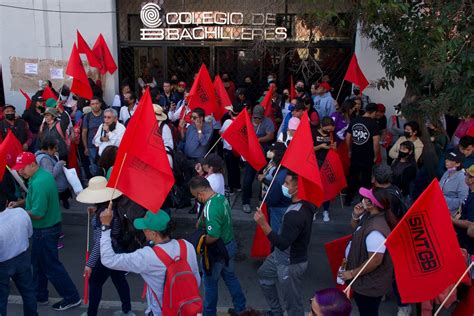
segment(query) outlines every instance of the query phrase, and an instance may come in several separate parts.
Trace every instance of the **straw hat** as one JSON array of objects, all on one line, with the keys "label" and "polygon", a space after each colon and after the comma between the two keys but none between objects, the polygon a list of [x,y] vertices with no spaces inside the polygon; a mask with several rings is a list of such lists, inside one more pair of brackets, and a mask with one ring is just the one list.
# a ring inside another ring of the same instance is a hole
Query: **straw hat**
[{"label": "straw hat", "polygon": [[167,115],[164,112],[161,106],[157,105],[158,104],[153,104],[154,112],[155,112],[155,116],[158,121],[165,121],[167,119]]},{"label": "straw hat", "polygon": [[102,203],[119,197],[123,194],[119,190],[115,190],[115,193],[111,196],[115,189],[107,187],[107,181],[105,177],[97,176],[90,179],[88,187],[86,188],[77,195],[76,200],[79,202],[89,204]]}]

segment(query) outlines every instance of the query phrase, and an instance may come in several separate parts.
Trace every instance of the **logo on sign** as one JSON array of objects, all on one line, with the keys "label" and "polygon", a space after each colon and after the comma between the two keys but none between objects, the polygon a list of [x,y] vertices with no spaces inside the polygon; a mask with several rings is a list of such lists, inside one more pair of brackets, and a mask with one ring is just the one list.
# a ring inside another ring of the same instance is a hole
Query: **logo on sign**
[{"label": "logo on sign", "polygon": [[366,143],[368,141],[370,137],[370,133],[366,126],[364,124],[358,123],[353,125],[352,130],[352,136],[354,144],[358,145],[362,145]]},{"label": "logo on sign", "polygon": [[202,104],[203,103],[207,103],[209,100],[208,96],[205,90],[206,89],[203,89],[202,85],[199,85],[197,92],[199,98]]},{"label": "logo on sign", "polygon": [[329,163],[325,162],[322,166],[322,173],[324,174],[327,181],[327,182],[331,184],[336,182],[336,178],[335,173],[332,167]]},{"label": "logo on sign", "polygon": [[434,272],[442,267],[441,258],[440,254],[438,252],[438,244],[435,233],[425,213],[426,211],[415,213],[406,219],[408,226],[411,246],[414,251],[414,260],[416,260],[416,267],[418,267],[417,271],[411,271],[415,274],[424,274]]}]

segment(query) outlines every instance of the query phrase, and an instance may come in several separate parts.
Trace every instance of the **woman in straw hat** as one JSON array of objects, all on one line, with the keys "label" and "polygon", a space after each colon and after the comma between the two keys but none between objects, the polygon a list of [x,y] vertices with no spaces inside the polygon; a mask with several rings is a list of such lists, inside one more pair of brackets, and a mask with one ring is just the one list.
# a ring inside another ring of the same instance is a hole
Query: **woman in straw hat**
[{"label": "woman in straw hat", "polygon": [[[110,275],[119,295],[122,303],[122,311],[113,315],[135,315],[131,310],[131,303],[129,286],[125,276],[125,271],[112,270],[102,265],[100,258],[100,239],[103,226],[100,219],[100,214],[107,209],[108,203],[112,200],[114,212],[116,212],[117,199],[123,194],[119,191],[107,187],[107,180],[103,177],[97,176],[89,179],[89,186],[80,193],[77,197],[77,201],[86,204],[94,204],[88,208],[88,212],[93,214],[91,223],[93,230],[93,247],[83,273],[90,278],[89,296],[90,300],[87,313],[82,314],[84,315],[93,316],[97,315],[98,309],[102,294],[102,287]],[[112,246],[116,252],[122,252],[117,241],[122,229],[119,216],[115,216],[114,220],[111,224],[112,234]]]}]

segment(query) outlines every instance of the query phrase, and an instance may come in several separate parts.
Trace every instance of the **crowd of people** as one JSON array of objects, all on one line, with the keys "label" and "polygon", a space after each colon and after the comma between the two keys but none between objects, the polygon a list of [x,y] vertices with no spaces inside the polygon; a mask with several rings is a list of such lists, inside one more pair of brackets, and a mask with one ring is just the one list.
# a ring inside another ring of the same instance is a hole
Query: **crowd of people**
[{"label": "crowd of people", "polygon": [[[392,288],[398,300],[398,316],[411,315],[411,305],[402,304],[398,293],[388,252],[381,245],[411,205],[434,178],[438,177],[459,238],[459,246],[474,254],[474,112],[460,119],[457,127],[447,126],[445,116],[425,122],[409,121],[400,105],[396,106],[394,114],[387,118],[384,104],[373,102],[357,88],[340,103],[334,99],[329,79],[309,84],[299,79],[291,89],[278,88],[276,74],[268,74],[264,91],[258,90],[251,77],[246,77],[242,85],[232,82],[228,73],[221,76],[232,103],[221,121],[207,115],[201,107],[190,109],[187,103],[191,84],[180,80],[175,76],[160,87],[148,70],[138,80],[139,91],[133,92],[132,84],[124,83],[110,106],[103,101],[101,87],[90,81],[94,94],[90,101],[74,96],[65,85],[58,94],[47,80],[32,98],[31,106],[20,116],[14,105],[2,105],[0,113],[0,140],[11,130],[25,151],[15,158],[13,169],[26,181],[27,193],[23,193],[12,172],[6,171],[0,186],[0,315],[5,315],[11,278],[22,296],[25,315],[37,315],[37,305],[48,305],[48,281],[63,299],[51,306],[57,310],[66,310],[81,304],[79,293],[58,256],[58,249],[62,249],[61,206],[68,209],[73,195],[63,168],[78,163],[79,175],[86,187],[75,199],[86,206],[92,220],[93,242],[84,273],[90,280],[88,314],[97,316],[104,283],[110,276],[122,302],[121,315],[132,315],[127,272],[140,273],[147,285],[148,315],[170,315],[172,309],[166,305],[173,293],[183,293],[184,311],[191,313],[202,304],[204,315],[217,315],[219,278],[224,279],[234,306],[228,313],[232,315],[262,315],[257,311],[249,309],[235,268],[237,248],[228,196],[242,194],[242,212],[251,213],[272,245],[272,251],[258,270],[258,282],[269,308],[268,315],[303,315],[305,309],[311,308],[311,315],[349,315],[352,309],[350,300],[338,289],[317,290],[308,307],[303,301],[300,289],[311,257],[308,252],[317,206],[298,198],[298,175],[280,165],[283,156],[301,122],[304,112],[308,112],[317,164],[321,167],[330,149],[339,154],[347,176],[344,204],[353,208],[351,224],[354,230],[339,277],[345,283],[362,273],[352,287],[360,315],[377,315],[382,297]],[[152,213],[107,185],[122,138],[146,88],[150,88],[156,120],[176,182],[159,212]],[[248,111],[257,137],[268,163],[262,170],[256,170],[237,153],[228,142],[218,139],[244,109]],[[173,239],[175,224],[169,209],[187,207],[197,216],[196,233],[186,241]],[[252,197],[261,199],[266,194],[269,217],[251,205]],[[323,223],[331,222],[331,201],[321,205]],[[260,105],[265,93],[272,93],[271,112]],[[48,85],[57,97],[43,100],[43,92]],[[361,272],[363,264],[375,253],[374,260]],[[202,303],[198,290],[200,284],[204,289]],[[176,277],[176,289],[168,283]]]}]

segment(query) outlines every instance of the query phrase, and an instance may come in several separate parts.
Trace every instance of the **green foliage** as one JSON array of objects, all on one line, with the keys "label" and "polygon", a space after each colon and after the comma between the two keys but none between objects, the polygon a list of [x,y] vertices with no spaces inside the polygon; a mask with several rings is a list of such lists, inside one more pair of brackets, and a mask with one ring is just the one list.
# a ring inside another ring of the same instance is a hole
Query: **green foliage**
[{"label": "green foliage", "polygon": [[455,115],[466,115],[474,111],[474,81],[473,77],[474,55],[472,44],[472,36],[474,29],[472,22],[472,1],[432,1],[428,2],[368,0],[358,4],[356,10],[361,22],[362,33],[372,40],[372,46],[380,52],[380,61],[386,72],[387,77],[380,80],[378,86],[384,88],[392,84],[395,78],[406,79],[407,91],[403,102],[405,106],[405,113],[410,116],[417,116],[421,113],[430,117],[438,117],[443,113],[449,113]]}]

